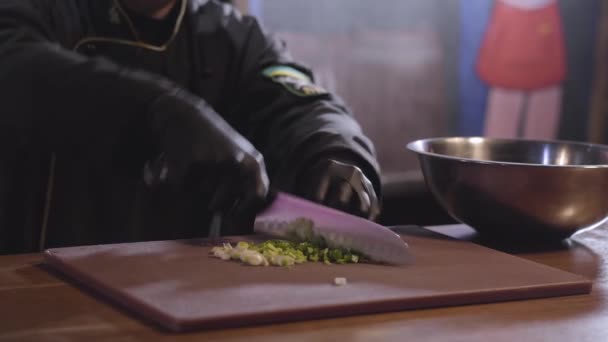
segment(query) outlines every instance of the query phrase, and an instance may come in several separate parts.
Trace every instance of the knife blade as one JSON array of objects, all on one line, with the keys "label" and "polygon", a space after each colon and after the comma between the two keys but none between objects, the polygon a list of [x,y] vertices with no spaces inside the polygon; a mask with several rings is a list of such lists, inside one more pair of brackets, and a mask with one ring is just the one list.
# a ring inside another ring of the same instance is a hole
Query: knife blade
[{"label": "knife blade", "polygon": [[[322,238],[329,247],[336,248],[344,248],[359,252],[375,262],[399,265],[407,264],[412,260],[407,243],[397,234],[383,226],[368,220],[352,215],[288,194],[280,192],[274,192],[265,209],[257,215],[254,224],[254,232],[288,240],[303,241],[313,238]],[[310,220],[312,225],[300,225],[293,223]]]}]

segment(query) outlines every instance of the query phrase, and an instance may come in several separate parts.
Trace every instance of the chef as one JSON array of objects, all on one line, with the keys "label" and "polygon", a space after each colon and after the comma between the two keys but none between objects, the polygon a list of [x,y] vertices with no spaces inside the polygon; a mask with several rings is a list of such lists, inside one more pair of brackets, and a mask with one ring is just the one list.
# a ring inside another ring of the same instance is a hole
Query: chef
[{"label": "chef", "polygon": [[[380,182],[374,147],[343,103],[335,96],[316,84],[310,70],[291,59],[284,45],[264,32],[254,18],[242,15],[229,5],[216,1],[189,0],[5,0],[0,3],[0,88],[2,152],[0,166],[0,253],[28,252],[59,246],[197,237],[206,235],[212,215],[227,217],[252,217],[266,199],[270,188],[286,191],[372,220],[378,215]],[[251,226],[224,225],[223,234],[247,233]]]}]

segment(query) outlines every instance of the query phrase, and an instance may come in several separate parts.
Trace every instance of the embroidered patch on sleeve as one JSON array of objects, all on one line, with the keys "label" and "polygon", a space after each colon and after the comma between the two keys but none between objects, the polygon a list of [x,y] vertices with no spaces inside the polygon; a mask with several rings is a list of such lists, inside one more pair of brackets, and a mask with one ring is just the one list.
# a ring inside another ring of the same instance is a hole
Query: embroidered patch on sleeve
[{"label": "embroidered patch on sleeve", "polygon": [[272,66],[267,68],[262,71],[263,75],[269,78],[273,81],[284,86],[287,90],[296,95],[304,97],[309,96],[323,95],[328,93],[325,89],[313,83],[309,76],[298,70],[288,66],[280,65],[278,66]]}]

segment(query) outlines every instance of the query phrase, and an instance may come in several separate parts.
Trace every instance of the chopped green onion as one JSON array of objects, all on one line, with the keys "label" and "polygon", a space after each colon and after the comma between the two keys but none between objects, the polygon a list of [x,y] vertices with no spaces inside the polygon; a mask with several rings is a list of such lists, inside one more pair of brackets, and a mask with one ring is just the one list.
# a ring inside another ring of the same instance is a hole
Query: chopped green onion
[{"label": "chopped green onion", "polygon": [[337,263],[338,264],[355,263],[359,262],[359,256],[346,249],[336,248],[329,248],[319,242],[296,242],[274,239],[276,240],[269,240],[259,243],[254,243],[242,241],[238,242],[235,247],[228,243],[224,243],[222,247],[213,247],[210,252],[214,256],[223,260],[239,260],[246,264],[254,266],[266,266],[270,265],[279,266],[291,266],[308,262],[317,262],[321,261],[327,264]]}]

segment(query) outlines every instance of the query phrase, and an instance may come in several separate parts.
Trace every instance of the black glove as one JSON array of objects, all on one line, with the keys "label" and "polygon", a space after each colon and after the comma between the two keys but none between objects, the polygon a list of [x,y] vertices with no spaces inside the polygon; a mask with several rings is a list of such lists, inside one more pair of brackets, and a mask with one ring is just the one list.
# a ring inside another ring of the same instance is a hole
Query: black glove
[{"label": "black glove", "polygon": [[202,100],[185,92],[164,95],[153,104],[149,113],[150,130],[158,143],[159,157],[146,165],[144,179],[148,185],[166,181],[173,185],[183,186],[186,190],[200,193],[206,200],[209,210],[216,212],[236,212],[247,211],[263,202],[268,192],[269,182],[262,156],[251,143],[236,131]]},{"label": "black glove", "polygon": [[332,159],[324,159],[300,173],[296,192],[300,195],[308,199],[355,215],[364,217],[372,220],[376,218],[380,211],[378,198],[371,182],[357,166]]}]

